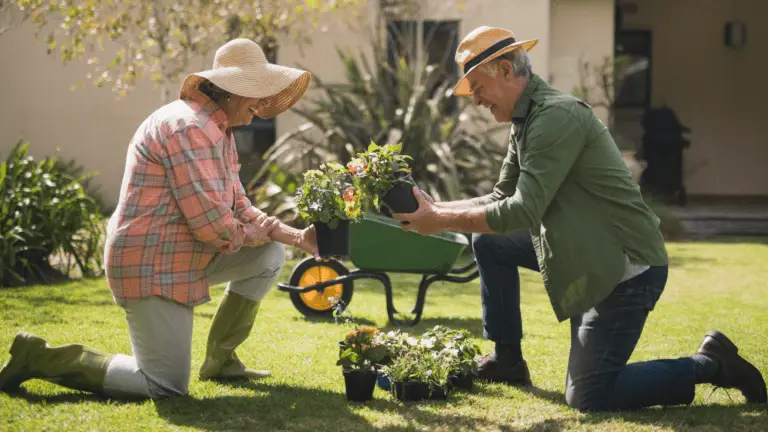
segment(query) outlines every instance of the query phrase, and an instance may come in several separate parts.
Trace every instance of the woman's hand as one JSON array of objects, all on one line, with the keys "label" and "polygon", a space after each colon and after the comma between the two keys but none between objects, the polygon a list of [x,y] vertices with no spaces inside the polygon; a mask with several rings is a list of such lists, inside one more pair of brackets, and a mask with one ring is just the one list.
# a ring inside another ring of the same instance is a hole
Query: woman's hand
[{"label": "woman's hand", "polygon": [[280,222],[277,218],[269,216],[264,213],[262,213],[255,218],[252,223],[257,227],[259,231],[263,232],[267,236],[272,233],[272,231],[280,225]]},{"label": "woman's hand", "polygon": [[315,228],[311,225],[307,228],[303,230],[296,229],[278,221],[278,226],[270,234],[270,239],[288,246],[293,246],[301,249],[315,257],[318,257],[318,252]]},{"label": "woman's hand", "polygon": [[314,225],[311,225],[306,228],[300,231],[299,236],[299,240],[296,246],[313,256],[318,258],[318,250],[316,233]]},{"label": "woman's hand", "polygon": [[275,232],[279,231],[280,221],[275,218],[262,213],[248,223],[245,227],[246,237],[244,245],[254,247],[262,245],[270,240]]}]

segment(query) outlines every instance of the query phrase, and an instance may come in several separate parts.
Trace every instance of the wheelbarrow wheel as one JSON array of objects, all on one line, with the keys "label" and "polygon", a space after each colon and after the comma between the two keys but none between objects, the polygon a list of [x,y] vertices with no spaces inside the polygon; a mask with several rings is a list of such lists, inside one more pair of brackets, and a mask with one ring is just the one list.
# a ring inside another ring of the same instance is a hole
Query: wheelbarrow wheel
[{"label": "wheelbarrow wheel", "polygon": [[[354,289],[352,281],[348,281],[327,287],[321,291],[313,290],[302,293],[290,293],[291,300],[297,310],[306,316],[332,316],[335,305],[334,299],[339,299],[339,311],[343,311],[351,301]],[[313,256],[300,262],[293,270],[290,280],[290,285],[304,287],[331,280],[341,276],[349,274],[349,270],[339,261],[333,260],[318,262]]]}]

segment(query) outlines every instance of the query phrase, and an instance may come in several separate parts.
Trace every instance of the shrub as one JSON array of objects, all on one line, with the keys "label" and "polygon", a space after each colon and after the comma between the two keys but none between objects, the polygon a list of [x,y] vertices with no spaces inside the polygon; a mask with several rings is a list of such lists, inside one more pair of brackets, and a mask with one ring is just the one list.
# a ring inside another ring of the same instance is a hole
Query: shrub
[{"label": "shrub", "polygon": [[57,165],[55,157],[48,157],[37,163],[28,153],[29,143],[20,140],[0,166],[0,194],[3,198],[0,214],[0,287],[53,282],[67,277],[70,269],[66,268],[63,273],[50,266],[49,255],[58,254],[62,261],[68,263],[74,262],[82,275],[87,277],[97,275],[102,269],[103,234],[102,218],[98,203],[85,192],[80,182],[83,178],[75,178],[65,172],[61,165]]}]

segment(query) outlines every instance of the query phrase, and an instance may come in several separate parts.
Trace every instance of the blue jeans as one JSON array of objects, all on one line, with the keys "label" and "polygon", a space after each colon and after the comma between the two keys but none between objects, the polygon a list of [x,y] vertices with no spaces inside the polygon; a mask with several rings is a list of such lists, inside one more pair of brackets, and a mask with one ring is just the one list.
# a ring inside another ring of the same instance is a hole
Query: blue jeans
[{"label": "blue jeans", "polygon": [[[648,314],[655,306],[666,285],[668,268],[652,267],[640,275],[619,284],[605,300],[586,312],[571,318],[571,347],[567,372],[565,398],[569,406],[584,411],[599,411],[632,409],[660,405],[675,405],[692,403],[695,392],[695,361],[691,358],[660,360],[627,364],[641,335]],[[539,271],[531,237],[527,231],[507,234],[482,234],[473,236],[472,245],[481,278],[482,315],[485,337],[497,343],[519,344],[523,337],[520,307],[520,292],[519,267]]]}]

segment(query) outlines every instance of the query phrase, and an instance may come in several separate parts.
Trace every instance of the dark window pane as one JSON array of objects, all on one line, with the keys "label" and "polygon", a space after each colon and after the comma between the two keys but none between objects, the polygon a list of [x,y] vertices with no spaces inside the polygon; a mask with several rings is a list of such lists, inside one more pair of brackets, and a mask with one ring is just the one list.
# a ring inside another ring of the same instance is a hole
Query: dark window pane
[{"label": "dark window pane", "polygon": [[[425,21],[423,29],[423,43],[425,54],[425,59],[428,64],[433,65],[438,68],[439,79],[434,83],[430,89],[430,93],[434,93],[441,85],[454,85],[458,78],[458,69],[454,59],[455,53],[458,46],[458,33],[459,25],[458,21]],[[449,111],[454,112],[457,108],[457,99],[451,97]]]},{"label": "dark window pane", "polygon": [[615,57],[616,65],[615,71],[617,84],[616,93],[616,107],[646,107],[650,104],[651,86],[651,34],[647,31],[622,31],[617,34]]}]

